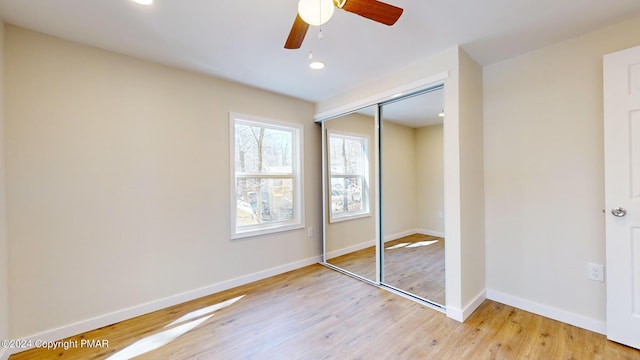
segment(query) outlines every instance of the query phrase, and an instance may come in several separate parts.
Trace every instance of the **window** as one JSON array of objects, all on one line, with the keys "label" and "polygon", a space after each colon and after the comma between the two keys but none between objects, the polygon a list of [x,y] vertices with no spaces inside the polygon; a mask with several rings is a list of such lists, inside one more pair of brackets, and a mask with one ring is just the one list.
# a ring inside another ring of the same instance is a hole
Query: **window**
[{"label": "window", "polygon": [[331,202],[330,217],[331,222],[341,221],[369,215],[369,180],[368,137],[340,133],[329,130],[328,135],[330,191]]},{"label": "window", "polygon": [[230,113],[231,138],[232,208],[231,214],[232,238],[238,238],[289,230],[303,227],[302,184],[302,126],[257,118],[245,115]]}]

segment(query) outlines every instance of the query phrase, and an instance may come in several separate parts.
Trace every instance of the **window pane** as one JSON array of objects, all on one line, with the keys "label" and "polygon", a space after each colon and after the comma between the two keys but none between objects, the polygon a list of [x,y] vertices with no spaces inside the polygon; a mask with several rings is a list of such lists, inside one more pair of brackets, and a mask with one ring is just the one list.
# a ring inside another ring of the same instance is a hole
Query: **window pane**
[{"label": "window pane", "polygon": [[339,173],[343,174],[346,173],[345,168],[346,156],[344,150],[344,138],[332,135],[330,135],[330,147],[329,151],[330,155],[330,169],[332,173]]},{"label": "window pane", "polygon": [[294,209],[293,178],[280,179],[256,178],[251,178],[240,178],[236,179],[236,197],[237,201],[236,224],[238,228],[261,224],[289,221],[294,219]]},{"label": "window pane", "polygon": [[366,139],[362,138],[342,136],[331,134],[330,137],[330,158],[331,172],[335,174],[354,174],[363,175],[365,171],[365,143]]},{"label": "window pane", "polygon": [[366,211],[365,207],[363,187],[363,181],[362,177],[359,176],[355,177],[331,177],[331,210],[334,215],[346,214],[355,212]]},{"label": "window pane", "polygon": [[336,218],[340,221],[369,214],[369,200],[368,177],[369,173],[368,152],[368,138],[364,136],[328,132],[329,150],[329,160],[331,200],[330,221]]},{"label": "window pane", "polygon": [[257,126],[255,124],[240,122],[235,122],[235,171],[238,173],[278,173],[293,174],[293,168],[292,149],[293,143],[293,131]]}]

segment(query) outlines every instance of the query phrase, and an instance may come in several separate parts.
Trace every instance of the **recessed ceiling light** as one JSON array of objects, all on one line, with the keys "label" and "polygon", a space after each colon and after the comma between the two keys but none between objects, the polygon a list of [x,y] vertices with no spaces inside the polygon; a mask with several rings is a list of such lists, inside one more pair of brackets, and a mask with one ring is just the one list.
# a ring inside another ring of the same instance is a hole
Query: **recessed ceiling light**
[{"label": "recessed ceiling light", "polygon": [[135,2],[141,5],[151,5],[153,2],[153,0],[132,0]]},{"label": "recessed ceiling light", "polygon": [[319,61],[316,60],[309,63],[309,67],[312,69],[317,70],[322,69],[326,66],[325,65],[323,62]]}]

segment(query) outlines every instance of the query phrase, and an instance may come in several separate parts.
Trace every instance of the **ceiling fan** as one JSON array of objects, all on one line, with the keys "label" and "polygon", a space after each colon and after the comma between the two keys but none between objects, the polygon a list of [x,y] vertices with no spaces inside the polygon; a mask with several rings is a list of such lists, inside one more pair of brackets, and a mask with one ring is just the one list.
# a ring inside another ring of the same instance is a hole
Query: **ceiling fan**
[{"label": "ceiling fan", "polygon": [[341,9],[389,26],[393,25],[399,18],[403,12],[403,9],[377,0],[300,0],[298,7],[298,13],[292,27],[284,47],[287,49],[299,49],[302,43],[310,25],[320,25],[326,22],[332,15],[335,8]]}]

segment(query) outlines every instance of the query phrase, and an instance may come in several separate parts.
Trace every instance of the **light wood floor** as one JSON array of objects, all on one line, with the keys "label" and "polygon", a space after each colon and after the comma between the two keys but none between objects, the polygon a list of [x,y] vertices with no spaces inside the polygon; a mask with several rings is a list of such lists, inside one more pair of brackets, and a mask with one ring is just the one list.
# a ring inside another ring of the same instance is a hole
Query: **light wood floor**
[{"label": "light wood floor", "polygon": [[[419,234],[414,234],[385,243],[384,260],[384,283],[408,292],[441,305],[445,305],[445,283],[444,238]],[[363,249],[328,260],[329,263],[353,273],[375,281],[375,246]],[[438,242],[427,246],[410,246],[433,240],[438,240]],[[391,249],[401,244],[410,245]]]},{"label": "light wood floor", "polygon": [[[402,359],[640,359],[640,351],[607,341],[603,336],[488,300],[464,323],[459,323],[434,310],[319,265],[307,267],[149,314],[77,336],[68,340],[92,339],[109,340],[109,349],[71,349],[67,351],[32,350],[11,356],[10,360],[39,359],[104,359],[136,343],[150,346],[164,340],[167,344],[141,355],[137,359]],[[178,330],[193,326],[194,322],[201,322],[191,330],[172,340],[170,335],[179,335]],[[216,310],[209,307],[226,301],[228,306]],[[194,316],[175,324],[171,323],[190,313]]]},{"label": "light wood floor", "polygon": [[[443,238],[419,234],[415,234],[385,243],[384,258],[384,282],[390,285],[441,305],[445,305],[445,247]],[[431,241],[438,241],[429,245],[419,246]],[[408,244],[399,248],[389,249],[402,244]]]},{"label": "light wood floor", "polygon": [[375,246],[369,247],[326,260],[330,264],[375,282],[376,280],[376,255]]}]

